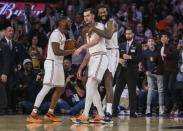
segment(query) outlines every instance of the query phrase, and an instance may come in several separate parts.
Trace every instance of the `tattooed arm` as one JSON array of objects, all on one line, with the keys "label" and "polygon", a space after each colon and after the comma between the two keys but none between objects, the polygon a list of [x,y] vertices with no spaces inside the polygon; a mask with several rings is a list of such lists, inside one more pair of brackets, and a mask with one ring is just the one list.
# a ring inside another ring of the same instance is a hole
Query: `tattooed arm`
[{"label": "tattooed arm", "polygon": [[101,30],[95,27],[93,27],[92,31],[99,35],[99,36],[103,37],[107,39],[111,39],[112,36],[114,32],[117,32],[117,25],[114,21],[113,23],[113,20],[109,20],[107,23],[107,28],[104,28],[104,30]]},{"label": "tattooed arm", "polygon": [[54,54],[57,56],[65,56],[70,55],[76,50],[61,50],[59,47],[59,43],[53,42],[52,41],[52,46]]}]

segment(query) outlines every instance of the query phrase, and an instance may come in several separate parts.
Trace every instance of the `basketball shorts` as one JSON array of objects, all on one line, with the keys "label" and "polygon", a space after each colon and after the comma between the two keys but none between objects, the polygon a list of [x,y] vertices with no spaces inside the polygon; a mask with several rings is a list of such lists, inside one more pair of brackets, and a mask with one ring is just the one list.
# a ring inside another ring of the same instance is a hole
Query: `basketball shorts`
[{"label": "basketball shorts", "polygon": [[43,81],[43,84],[46,84],[51,85],[57,87],[64,87],[65,83],[65,76],[63,67],[63,63],[56,62],[53,60],[51,60],[47,59],[46,61],[45,59],[44,65],[45,73]]},{"label": "basketball shorts", "polygon": [[103,78],[105,72],[108,66],[108,59],[106,54],[101,54],[96,55],[91,55],[88,66],[88,77],[91,77],[95,79],[100,82],[101,82],[101,81]]}]

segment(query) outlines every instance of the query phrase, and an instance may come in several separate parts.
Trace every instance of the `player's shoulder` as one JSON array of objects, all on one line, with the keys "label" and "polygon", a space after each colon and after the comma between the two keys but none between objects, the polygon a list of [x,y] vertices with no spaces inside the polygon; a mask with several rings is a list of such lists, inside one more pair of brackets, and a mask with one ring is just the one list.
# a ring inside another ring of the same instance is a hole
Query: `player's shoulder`
[{"label": "player's shoulder", "polygon": [[51,35],[54,34],[60,34],[60,31],[57,29],[53,30],[53,31]]},{"label": "player's shoulder", "polygon": [[53,32],[51,34],[52,37],[56,37],[57,36],[62,37],[63,34],[57,29],[53,30]]}]

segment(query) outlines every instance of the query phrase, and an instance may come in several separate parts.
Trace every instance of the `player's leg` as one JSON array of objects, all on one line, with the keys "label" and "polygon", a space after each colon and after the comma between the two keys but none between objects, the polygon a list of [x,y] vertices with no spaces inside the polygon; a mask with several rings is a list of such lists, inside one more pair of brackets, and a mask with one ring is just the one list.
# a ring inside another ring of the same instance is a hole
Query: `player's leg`
[{"label": "player's leg", "polygon": [[60,97],[64,92],[65,78],[63,67],[63,64],[57,63],[55,63],[54,66],[54,70],[53,81],[56,88],[52,97],[51,104],[47,114],[43,117],[47,120],[53,121],[56,122],[61,122],[62,120],[54,115],[54,110],[58,101]]},{"label": "player's leg", "polygon": [[38,108],[39,108],[43,100],[48,93],[51,89],[54,86],[52,86],[53,84],[52,77],[54,73],[53,61],[46,60],[44,64],[45,74],[43,82],[44,83],[42,88],[40,92],[38,94],[35,101],[34,107],[31,113],[27,119],[28,122],[34,123],[38,123],[43,122],[36,116],[38,116],[37,111],[38,113]]},{"label": "player's leg", "polygon": [[[97,88],[96,90],[93,98],[93,102],[96,107],[98,111],[98,114],[100,114],[96,116],[91,120],[94,122],[100,122],[102,121],[104,117],[104,113],[103,111],[101,99],[100,95],[98,91],[98,86],[97,84]],[[108,59],[107,56],[103,55],[103,56],[100,57],[102,58],[98,57],[99,59],[98,58],[98,63],[100,63],[97,69],[95,74],[98,74],[95,76],[96,80],[97,80],[101,81],[103,77],[105,77],[104,75],[106,71],[108,63]]]},{"label": "player's leg", "polygon": [[112,116],[112,109],[113,95],[112,83],[113,81],[112,73],[110,72],[108,71],[110,70],[106,70],[104,77],[105,86],[106,90],[106,112],[111,114]]},{"label": "player's leg", "polygon": [[98,86],[98,82],[92,78],[90,77],[89,77],[86,84],[86,92],[85,105],[83,114],[76,118],[77,119],[72,122],[77,123],[86,123],[88,122],[89,112],[90,109],[92,104],[94,95]]},{"label": "player's leg", "polygon": [[38,109],[40,106],[43,100],[48,93],[52,87],[53,86],[47,85],[43,85],[43,87],[37,96],[35,102],[34,107],[31,113],[27,119],[28,122],[35,123],[41,123],[42,121],[41,120],[37,118],[38,114]]},{"label": "player's leg", "polygon": [[105,115],[104,122],[111,123],[113,123],[112,118],[112,110],[113,94],[113,82],[114,74],[115,74],[118,63],[119,57],[119,51],[115,49],[113,50],[108,50],[108,58],[110,62],[108,65],[108,69],[106,71],[104,75],[104,83],[106,90],[106,111]]},{"label": "player's leg", "polygon": [[50,107],[48,111],[48,113],[43,117],[47,120],[50,120],[56,122],[61,122],[62,120],[54,115],[54,110],[58,101],[60,97],[64,92],[64,88],[62,87],[56,87],[56,88],[52,97]]}]

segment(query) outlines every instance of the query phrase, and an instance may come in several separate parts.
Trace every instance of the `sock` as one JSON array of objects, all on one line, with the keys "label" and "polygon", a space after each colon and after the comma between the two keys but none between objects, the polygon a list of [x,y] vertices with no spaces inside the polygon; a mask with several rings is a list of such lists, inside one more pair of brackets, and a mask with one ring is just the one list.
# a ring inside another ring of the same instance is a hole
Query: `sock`
[{"label": "sock", "polygon": [[35,107],[32,111],[32,112],[37,113],[38,111],[37,107],[36,109]]},{"label": "sock", "polygon": [[97,109],[99,115],[103,117],[104,115],[103,109],[102,106],[101,99],[100,95],[98,91],[98,85],[96,89],[95,87],[95,92],[93,98],[93,102]]},{"label": "sock", "polygon": [[86,85],[86,95],[85,102],[84,113],[83,111],[84,116],[88,118],[89,114],[89,110],[90,110],[92,104],[95,91],[95,88],[98,87],[98,82],[95,80],[91,78],[88,78]]},{"label": "sock", "polygon": [[31,113],[31,116],[37,116],[38,108],[34,107]]},{"label": "sock", "polygon": [[50,109],[49,107],[48,113],[50,114],[54,114],[54,109]]},{"label": "sock", "polygon": [[37,96],[35,102],[34,106],[39,108],[43,100],[48,93],[52,87],[52,86],[47,85],[43,85],[43,87]]},{"label": "sock", "polygon": [[112,103],[107,103],[106,106],[106,112],[110,113],[112,116]]}]

